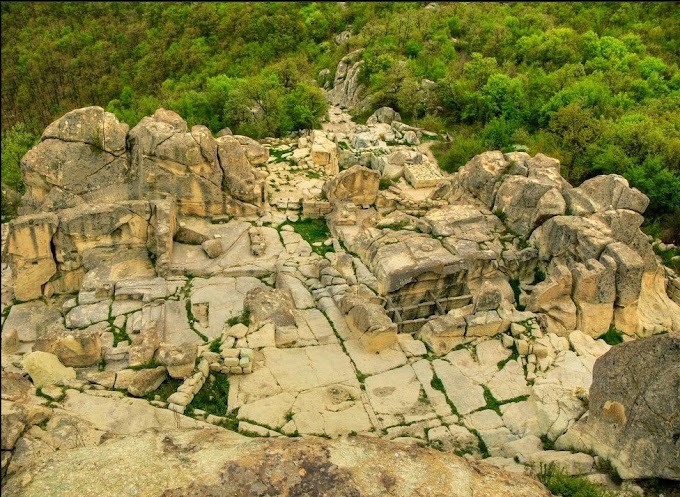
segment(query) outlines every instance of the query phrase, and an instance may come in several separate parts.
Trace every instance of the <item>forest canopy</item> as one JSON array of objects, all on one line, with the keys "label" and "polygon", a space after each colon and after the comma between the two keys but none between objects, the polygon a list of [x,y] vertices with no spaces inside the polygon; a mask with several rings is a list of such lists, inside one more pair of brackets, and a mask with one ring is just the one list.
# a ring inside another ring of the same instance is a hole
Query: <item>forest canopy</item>
[{"label": "forest canopy", "polygon": [[[572,185],[598,174],[620,173],[650,197],[646,229],[669,240],[680,236],[680,12],[675,3],[442,3],[433,8],[426,3],[308,3],[189,3],[20,3],[2,3],[2,183],[21,191],[18,160],[51,121],[75,108],[98,104],[132,126],[161,106],[176,111],[191,124],[206,124],[214,133],[225,127],[255,137],[282,136],[299,129],[317,127],[327,108],[318,72],[328,68],[332,80],[338,61],[351,50],[364,48],[361,79],[371,95],[370,110],[385,105],[395,108],[407,122],[451,136],[452,140],[436,147],[441,167],[452,172],[484,149],[525,149],[559,158]],[[347,29],[352,35],[346,43],[337,44],[334,36]]]}]

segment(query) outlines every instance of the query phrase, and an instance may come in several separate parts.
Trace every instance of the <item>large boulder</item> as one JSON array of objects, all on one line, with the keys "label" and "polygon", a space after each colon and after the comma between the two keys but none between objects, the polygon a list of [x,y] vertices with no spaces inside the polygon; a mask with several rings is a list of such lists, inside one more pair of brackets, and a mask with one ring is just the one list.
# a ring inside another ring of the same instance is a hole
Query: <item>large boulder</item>
[{"label": "large boulder", "polygon": [[378,123],[383,123],[390,124],[394,121],[401,121],[401,117],[400,114],[390,107],[382,107],[378,109],[367,119],[366,124],[369,126],[374,125]]},{"label": "large boulder", "polygon": [[414,491],[433,497],[459,497],[472,495],[506,497],[549,497],[550,493],[537,481],[525,475],[511,474],[487,464],[464,459],[453,454],[366,437],[350,437],[328,440],[316,437],[292,438],[244,438],[219,428],[149,431],[138,434],[114,437],[96,446],[60,450],[43,454],[8,478],[2,494],[8,497],[47,495],[54,497],[72,496],[75,489],[86,489],[88,494],[109,497],[129,494],[132,487],[138,495],[177,497],[219,495],[240,497],[260,495],[324,495],[329,497],[352,496],[376,497],[386,495],[401,497],[414,495]]},{"label": "large boulder", "polygon": [[56,384],[62,381],[76,378],[76,371],[71,367],[65,367],[56,355],[50,353],[39,351],[35,351],[24,356],[22,363],[23,368],[27,371],[33,382],[36,387],[41,387]]},{"label": "large boulder", "polygon": [[356,165],[341,172],[327,181],[322,189],[331,203],[348,201],[360,206],[369,206],[374,203],[379,189],[380,175],[378,171],[372,170],[362,166]]},{"label": "large boulder", "polygon": [[680,416],[680,337],[676,334],[659,336],[628,342],[616,346],[596,360],[593,370],[593,379],[589,397],[589,415],[574,425],[557,443],[558,447],[590,450],[610,461],[621,477],[625,479],[656,478],[680,480]]},{"label": "large boulder", "polygon": [[95,365],[100,361],[102,354],[101,328],[93,327],[82,330],[68,330],[64,329],[59,326],[52,326],[47,333],[40,336],[36,342],[34,349],[39,351],[48,352],[56,355],[65,366],[80,367],[85,367]]},{"label": "large boulder", "polygon": [[627,180],[622,176],[611,174],[598,176],[585,181],[578,187],[564,193],[568,206],[573,215],[586,215],[601,211],[616,209],[627,209],[642,214],[645,210],[649,203],[649,198],[641,192],[635,188],[630,188]]},{"label": "large boulder", "polygon": [[129,178],[130,166],[126,152],[126,138],[129,128],[127,124],[119,122],[113,114],[106,112],[100,107],[86,107],[69,112],[49,125],[42,135],[40,143],[28,151],[21,161],[22,176],[27,190],[23,200],[22,213],[26,214],[43,210],[43,203],[52,189],[56,187],[67,193],[79,196],[88,201],[101,201],[124,200],[130,198]]}]

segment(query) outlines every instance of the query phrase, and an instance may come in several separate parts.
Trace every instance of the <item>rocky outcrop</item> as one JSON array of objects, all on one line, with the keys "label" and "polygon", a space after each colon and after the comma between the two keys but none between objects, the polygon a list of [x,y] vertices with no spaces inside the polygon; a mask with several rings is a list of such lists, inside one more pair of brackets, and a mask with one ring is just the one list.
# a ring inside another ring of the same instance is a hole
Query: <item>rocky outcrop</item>
[{"label": "rocky outcrop", "polygon": [[251,164],[267,161],[268,151],[250,138],[225,136],[216,140],[206,126],[194,126],[190,131],[186,122],[174,112],[162,109],[144,118],[132,129],[98,106],[71,111],[47,127],[39,143],[22,158],[21,166],[27,191],[22,200],[21,213],[28,214],[69,208],[85,204],[119,202],[124,200],[175,198],[180,213],[207,216],[211,215],[256,212],[263,200],[261,183],[252,172]]},{"label": "rocky outcrop", "polygon": [[680,432],[680,395],[680,338],[677,334],[652,337],[616,346],[597,360],[593,369],[593,380],[589,397],[589,415],[583,418],[557,441],[560,447],[574,447],[580,450],[591,450],[610,461],[622,478],[662,478],[680,480],[680,446],[678,440]]},{"label": "rocky outcrop", "polygon": [[359,83],[359,72],[364,62],[361,58],[362,49],[358,49],[350,53],[341,59],[336,69],[333,87],[327,94],[327,98],[330,103],[348,109],[354,108],[360,105],[365,89],[363,85]]},{"label": "rocky outcrop", "polygon": [[[48,494],[54,497],[73,495],[73,489],[81,489],[89,494],[105,497],[125,494],[132,485],[140,496],[163,495],[167,497],[183,497],[193,495],[221,495],[246,496],[257,495],[400,496],[411,496],[414,488],[430,496],[455,497],[474,494],[504,497],[547,497],[551,494],[540,484],[526,476],[508,473],[483,463],[471,462],[454,455],[417,447],[397,446],[390,442],[362,437],[347,438],[331,441],[318,438],[290,439],[244,439],[219,429],[149,432],[132,436],[119,436],[95,445],[47,453],[25,465],[20,471],[9,478],[2,494],[12,497],[21,495],[25,497]],[[78,464],[78,471],[71,470]]]},{"label": "rocky outcrop", "polygon": [[58,203],[56,196],[62,197],[64,203],[88,201],[119,201],[131,198],[129,177],[131,172],[126,149],[126,138],[129,128],[127,124],[119,122],[115,116],[100,107],[87,107],[69,112],[46,128],[39,143],[29,151],[21,160],[22,173],[27,193],[23,196],[21,211],[27,213],[48,210],[49,204]]}]

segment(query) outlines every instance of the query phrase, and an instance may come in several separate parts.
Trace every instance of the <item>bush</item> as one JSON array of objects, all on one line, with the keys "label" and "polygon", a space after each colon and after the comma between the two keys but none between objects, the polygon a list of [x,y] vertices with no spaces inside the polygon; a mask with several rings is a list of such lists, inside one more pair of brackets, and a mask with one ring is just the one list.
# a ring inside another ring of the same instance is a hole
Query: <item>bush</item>
[{"label": "bush", "polygon": [[548,489],[552,494],[562,497],[613,497],[616,495],[582,477],[569,476],[553,464],[542,467],[537,477]]},{"label": "bush", "polygon": [[24,193],[25,189],[22,179],[20,165],[20,161],[27,151],[35,145],[38,141],[39,137],[27,131],[26,126],[22,123],[18,123],[3,134],[1,142],[1,167],[2,183],[20,193]]},{"label": "bush", "polygon": [[602,339],[608,344],[613,346],[619,344],[623,342],[623,334],[612,325],[607,332],[598,337],[598,339]]},{"label": "bush", "polygon": [[442,170],[451,173],[455,173],[460,167],[464,165],[476,155],[486,150],[486,148],[482,140],[476,137],[456,137],[452,143],[439,143],[434,145],[431,149]]}]

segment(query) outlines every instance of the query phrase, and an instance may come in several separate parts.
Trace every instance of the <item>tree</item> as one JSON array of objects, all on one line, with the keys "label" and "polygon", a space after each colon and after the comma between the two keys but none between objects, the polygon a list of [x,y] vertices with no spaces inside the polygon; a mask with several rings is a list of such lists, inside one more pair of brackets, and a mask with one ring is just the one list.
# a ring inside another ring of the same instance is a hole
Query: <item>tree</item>
[{"label": "tree", "polygon": [[582,108],[579,102],[575,102],[558,110],[551,118],[549,128],[560,140],[567,154],[568,159],[566,164],[567,180],[574,180],[574,167],[583,160],[585,153],[589,146],[595,142],[600,135],[602,127],[600,123],[593,115],[591,110]]}]

